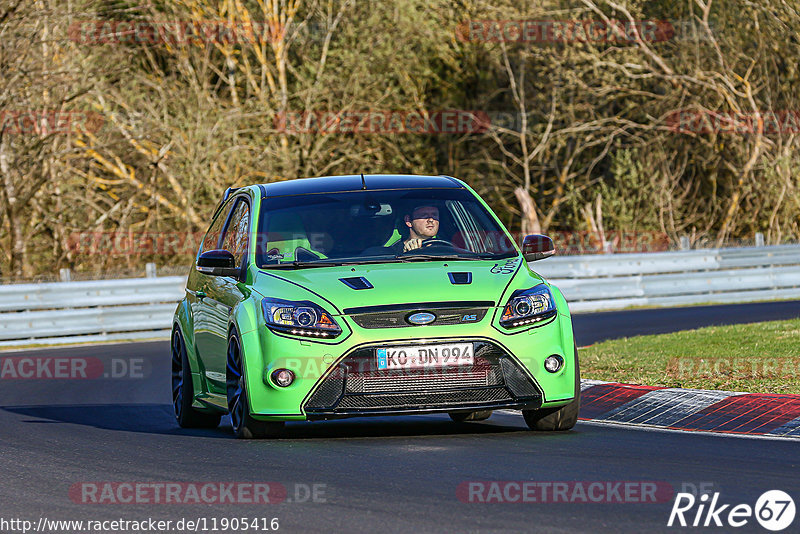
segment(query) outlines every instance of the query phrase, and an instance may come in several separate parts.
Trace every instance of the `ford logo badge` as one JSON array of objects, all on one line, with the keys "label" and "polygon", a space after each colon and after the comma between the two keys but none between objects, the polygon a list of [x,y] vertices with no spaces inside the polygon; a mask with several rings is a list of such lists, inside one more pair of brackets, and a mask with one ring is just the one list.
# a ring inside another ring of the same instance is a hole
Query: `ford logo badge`
[{"label": "ford logo badge", "polygon": [[408,316],[406,320],[408,323],[416,325],[426,325],[432,323],[437,318],[434,314],[427,312],[419,312]]}]

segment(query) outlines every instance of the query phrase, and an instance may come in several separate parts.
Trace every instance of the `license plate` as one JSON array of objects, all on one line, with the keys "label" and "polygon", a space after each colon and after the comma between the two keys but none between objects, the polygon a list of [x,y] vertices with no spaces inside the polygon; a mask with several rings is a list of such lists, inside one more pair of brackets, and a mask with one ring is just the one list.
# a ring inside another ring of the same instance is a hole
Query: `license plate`
[{"label": "license plate", "polygon": [[472,343],[458,343],[456,344],[447,344],[404,346],[381,348],[376,349],[377,364],[378,370],[430,368],[437,368],[474,364],[474,353]]}]

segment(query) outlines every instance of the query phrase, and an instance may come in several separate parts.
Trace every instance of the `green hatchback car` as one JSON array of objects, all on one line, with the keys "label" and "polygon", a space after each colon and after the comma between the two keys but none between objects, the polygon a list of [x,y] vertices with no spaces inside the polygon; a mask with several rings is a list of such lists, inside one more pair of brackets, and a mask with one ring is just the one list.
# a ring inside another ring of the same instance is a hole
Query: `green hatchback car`
[{"label": "green hatchback car", "polygon": [[171,349],[174,412],[180,427],[215,427],[228,412],[234,433],[243,439],[281,436],[286,421],[320,420],[359,416],[447,413],[456,422],[484,420],[496,409],[519,409],[531,430],[569,430],[577,422],[580,397],[580,375],[569,309],[560,291],[529,268],[528,263],[554,254],[553,241],[542,235],[526,236],[520,249],[487,204],[464,182],[447,176],[355,175],[292,180],[227,190],[214,215],[187,279],[186,292],[174,315]]}]

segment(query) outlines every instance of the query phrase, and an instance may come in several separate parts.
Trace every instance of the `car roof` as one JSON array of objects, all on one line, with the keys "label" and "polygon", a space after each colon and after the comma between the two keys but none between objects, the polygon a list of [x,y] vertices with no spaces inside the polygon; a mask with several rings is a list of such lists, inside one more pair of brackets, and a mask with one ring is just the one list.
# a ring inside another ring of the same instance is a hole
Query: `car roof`
[{"label": "car roof", "polygon": [[296,179],[270,183],[259,186],[267,197],[321,193],[327,193],[370,190],[433,188],[443,188],[454,189],[463,188],[463,185],[453,178],[445,176],[405,175],[352,175]]}]

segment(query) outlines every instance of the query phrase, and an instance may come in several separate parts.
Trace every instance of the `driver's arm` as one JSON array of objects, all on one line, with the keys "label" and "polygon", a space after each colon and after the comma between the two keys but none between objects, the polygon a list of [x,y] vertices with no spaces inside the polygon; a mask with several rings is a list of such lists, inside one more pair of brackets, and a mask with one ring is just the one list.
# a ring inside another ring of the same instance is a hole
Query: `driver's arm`
[{"label": "driver's arm", "polygon": [[410,239],[404,243],[403,252],[408,252],[406,251],[417,249],[421,247],[423,240],[424,239],[418,238],[414,239]]}]

